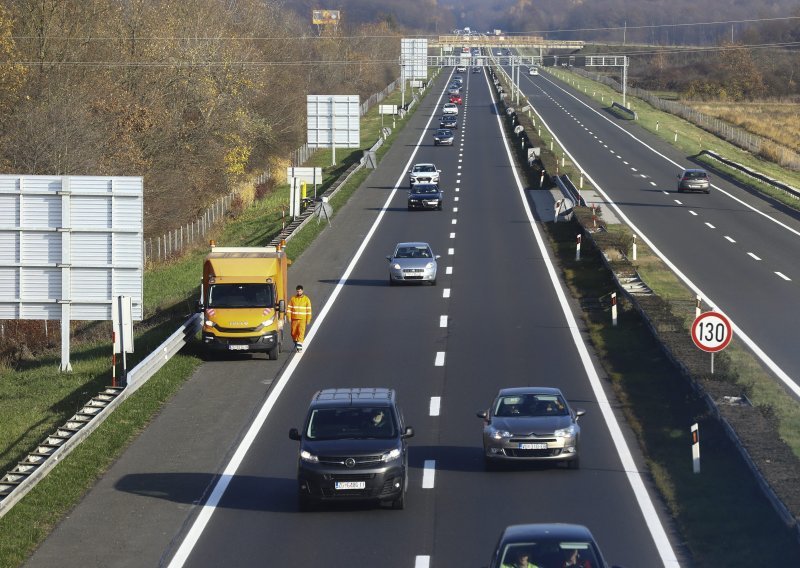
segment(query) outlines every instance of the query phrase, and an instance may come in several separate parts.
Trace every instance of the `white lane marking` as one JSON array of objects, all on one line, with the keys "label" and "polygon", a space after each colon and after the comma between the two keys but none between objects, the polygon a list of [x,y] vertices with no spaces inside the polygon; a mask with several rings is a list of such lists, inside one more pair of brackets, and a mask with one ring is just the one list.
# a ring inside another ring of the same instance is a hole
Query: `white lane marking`
[{"label": "white lane marking", "polygon": [[751,252],[746,253],[755,260],[759,261],[763,260],[762,259],[753,253]]},{"label": "white lane marking", "polygon": [[713,229],[717,228],[712,224],[708,222],[705,222],[705,225],[712,229]]},{"label": "white lane marking", "polygon": [[[663,564],[670,568],[680,566],[671,544],[650,497],[603,388],[602,383],[585,344],[582,339],[581,332],[546,246],[532,213],[523,185],[516,168],[512,166],[511,170],[514,177],[521,202],[546,268],[572,338],[591,386],[598,405],[622,464],[622,469],[626,475],[648,528],[651,534]],[[501,135],[510,165],[514,163],[506,135]],[[548,130],[553,132],[535,108],[534,111]],[[496,115],[498,129],[503,132],[500,116]],[[497,101],[486,77],[493,103]],[[595,181],[590,179],[591,183],[596,187],[600,187]],[[649,240],[643,237],[648,246],[652,246]],[[633,228],[638,234],[644,234]],[[556,141],[563,147],[560,141]]]},{"label": "white lane marking", "polygon": [[445,328],[447,327],[448,323],[448,317],[447,315],[444,315],[440,316],[440,327]]},{"label": "white lane marking", "polygon": [[622,159],[621,155],[617,154],[617,158],[620,159]]},{"label": "white lane marking", "polygon": [[429,412],[430,416],[439,416],[440,414],[441,401],[441,397],[435,396],[430,398]]},{"label": "white lane marking", "polygon": [[[711,309],[724,313],[724,309],[718,305],[690,279],[668,258],[660,250],[631,220],[592,177],[583,170],[588,180],[606,200],[615,211],[619,218],[641,237],[643,241],[694,293],[704,298]],[[731,321],[732,328],[737,335],[756,355],[796,396],[800,396],[800,384],[796,383],[782,368],[733,321]],[[683,169],[682,166],[673,161],[603,115],[555,83],[550,80],[551,84],[606,121],[676,167]],[[722,189],[712,185],[717,190],[751,210],[761,215],[800,237],[800,232],[773,218]],[[535,107],[533,110],[547,129],[553,131]],[[578,161],[574,159],[569,150],[565,150],[566,154],[574,164],[580,167]],[[554,134],[555,141],[563,148],[565,147]]]},{"label": "white lane marking", "polygon": [[790,278],[782,273],[776,271],[775,274],[787,281],[791,281],[791,278]]},{"label": "white lane marking", "polygon": [[[311,346],[316,335],[339,296],[354,269],[377,230],[399,188],[406,180],[407,172],[411,167],[435,115],[432,114],[422,131],[417,143],[400,175],[373,223],[316,319],[316,323],[305,338],[305,350],[294,354],[275,383],[267,398],[223,470],[177,551],[168,564],[168,568],[181,568],[185,563],[198,542],[229,485],[284,389],[292,377],[296,369]],[[438,106],[444,94],[444,90],[436,101]]]},{"label": "white lane marking", "polygon": [[445,360],[445,352],[437,352],[435,358],[435,366],[439,367],[444,366]]},{"label": "white lane marking", "polygon": [[454,255],[454,248],[448,248],[448,255]]},{"label": "white lane marking", "polygon": [[454,199],[455,202],[458,202],[459,201],[459,197],[457,196],[455,196]]},{"label": "white lane marking", "polygon": [[429,568],[430,562],[431,557],[427,555],[417,555],[415,561],[414,568]]},{"label": "white lane marking", "polygon": [[460,169],[463,167],[460,165],[456,167],[459,169]]},{"label": "white lane marking", "polygon": [[631,167],[631,169],[633,172],[637,172],[638,170],[635,168]]},{"label": "white lane marking", "polygon": [[457,219],[453,218],[450,223],[454,225],[457,224]]},{"label": "white lane marking", "polygon": [[453,207],[453,213],[457,213],[458,211],[458,207]]},{"label": "white lane marking", "polygon": [[665,191],[662,190],[662,193],[666,195],[669,195],[669,192]]},{"label": "white lane marking", "polygon": [[724,238],[730,242],[732,243],[736,243],[736,241],[732,238],[729,236],[725,236]]},{"label": "white lane marking", "polygon": [[450,239],[454,239],[456,235],[456,233],[455,232],[451,232],[449,236]]},{"label": "white lane marking", "polygon": [[652,181],[648,182],[652,185],[651,186],[655,187],[658,185],[654,182]]},{"label": "white lane marking", "polygon": [[630,164],[626,161],[623,161],[624,166],[625,165],[629,165]]},{"label": "white lane marking", "polygon": [[675,198],[675,203],[679,205],[683,205],[684,204],[680,201],[676,199]]},{"label": "white lane marking", "polygon": [[451,289],[449,288],[444,288],[443,291],[443,298],[449,298],[451,294]]},{"label": "white lane marking", "polygon": [[425,460],[424,463],[422,486],[423,489],[430,489],[434,488],[435,472],[435,460]]},{"label": "white lane marking", "polygon": [[689,210],[689,213],[694,216],[697,216],[698,215],[695,211]]},{"label": "white lane marking", "polygon": [[452,266],[448,266],[447,268],[446,266],[446,274],[448,275],[452,275],[453,273],[453,268]]}]

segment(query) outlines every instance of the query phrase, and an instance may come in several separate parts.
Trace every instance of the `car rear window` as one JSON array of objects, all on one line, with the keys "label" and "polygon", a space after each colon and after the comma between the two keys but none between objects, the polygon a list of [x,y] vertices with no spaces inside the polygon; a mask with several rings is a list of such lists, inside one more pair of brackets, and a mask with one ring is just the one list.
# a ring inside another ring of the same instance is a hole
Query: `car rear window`
[{"label": "car rear window", "polygon": [[684,178],[689,179],[703,179],[707,178],[707,173],[703,171],[686,171],[684,174]]}]

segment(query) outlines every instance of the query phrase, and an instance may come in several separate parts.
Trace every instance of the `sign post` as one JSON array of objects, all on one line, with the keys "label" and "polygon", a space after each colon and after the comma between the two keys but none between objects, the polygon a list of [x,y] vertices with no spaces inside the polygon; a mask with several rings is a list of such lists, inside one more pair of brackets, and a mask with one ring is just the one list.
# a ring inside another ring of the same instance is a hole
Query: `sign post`
[{"label": "sign post", "polygon": [[726,348],[729,344],[732,338],[732,327],[730,322],[726,316],[718,312],[709,311],[702,314],[695,319],[692,325],[691,332],[692,339],[697,347],[703,351],[711,353],[711,374],[714,374],[714,354]]}]

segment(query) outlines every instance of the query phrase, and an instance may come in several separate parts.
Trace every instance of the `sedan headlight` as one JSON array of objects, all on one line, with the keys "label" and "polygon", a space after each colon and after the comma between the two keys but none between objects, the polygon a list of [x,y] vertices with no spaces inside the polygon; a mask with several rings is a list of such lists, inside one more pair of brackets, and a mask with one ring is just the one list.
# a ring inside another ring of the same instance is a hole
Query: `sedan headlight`
[{"label": "sedan headlight", "polygon": [[574,437],[576,430],[576,426],[573,424],[565,428],[554,431],[554,436],[559,437]]},{"label": "sedan headlight", "polygon": [[509,431],[503,430],[499,430],[491,428],[489,432],[491,438],[497,440],[507,439],[512,437],[512,435]]},{"label": "sedan headlight", "polygon": [[426,264],[426,269],[432,269],[434,267],[434,263],[432,262],[430,262]]},{"label": "sedan headlight", "polygon": [[399,458],[401,454],[400,450],[396,448],[388,452],[384,453],[381,457],[381,462],[389,462]]},{"label": "sedan headlight", "polygon": [[313,463],[318,463],[319,460],[317,456],[312,454],[305,450],[300,451],[300,458],[304,461],[310,462]]},{"label": "sedan headlight", "polygon": [[392,267],[396,270],[401,270],[401,267],[399,263],[394,263]]}]

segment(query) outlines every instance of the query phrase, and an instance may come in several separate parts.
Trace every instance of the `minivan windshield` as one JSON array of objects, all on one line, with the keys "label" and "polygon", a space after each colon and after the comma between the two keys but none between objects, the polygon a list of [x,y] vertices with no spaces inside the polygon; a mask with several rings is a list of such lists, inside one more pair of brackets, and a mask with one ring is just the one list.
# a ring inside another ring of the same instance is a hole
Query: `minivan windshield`
[{"label": "minivan windshield", "polygon": [[362,439],[372,438],[379,439],[389,439],[397,437],[397,430],[395,418],[390,407],[346,407],[344,408],[325,408],[313,409],[310,416],[306,433],[306,437],[310,440]]},{"label": "minivan windshield", "polygon": [[227,308],[274,307],[274,300],[275,294],[273,285],[265,283],[255,283],[251,284],[215,284],[210,286],[208,292],[208,308]]}]

